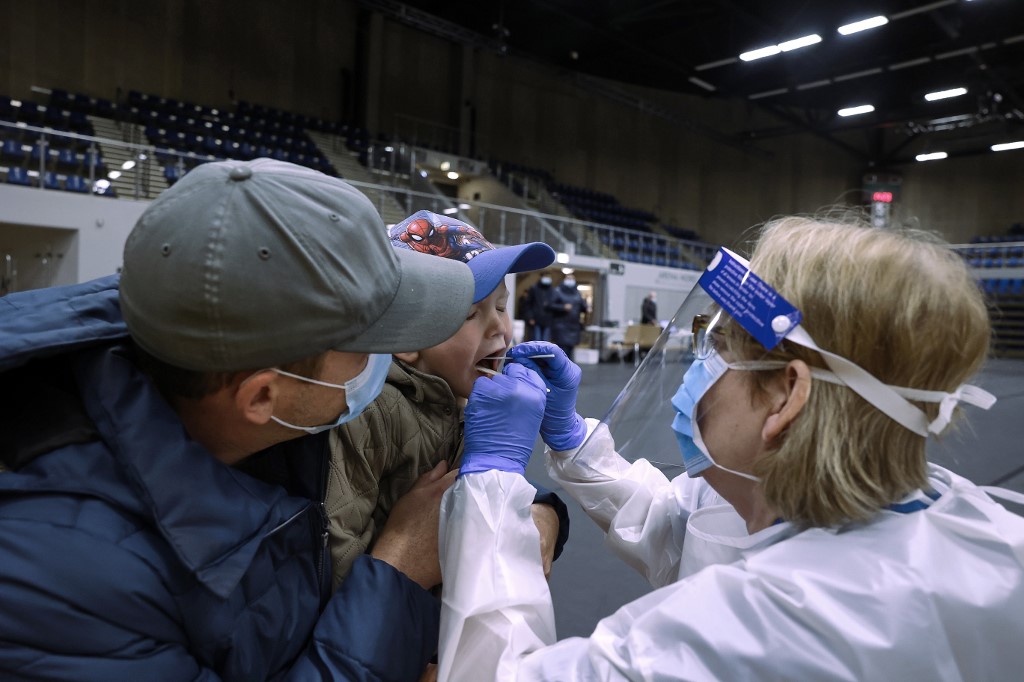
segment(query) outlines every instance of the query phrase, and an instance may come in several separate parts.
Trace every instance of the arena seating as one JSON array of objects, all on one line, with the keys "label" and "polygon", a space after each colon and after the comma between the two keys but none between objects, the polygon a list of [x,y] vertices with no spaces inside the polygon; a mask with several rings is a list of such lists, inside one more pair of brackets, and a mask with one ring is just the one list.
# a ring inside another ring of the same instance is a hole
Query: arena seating
[{"label": "arena seating", "polygon": [[28,186],[41,186],[48,189],[88,192],[112,196],[112,190],[89,186],[86,177],[99,177],[107,171],[98,147],[89,140],[95,134],[84,110],[66,92],[64,96],[51,97],[51,102],[47,105],[0,96],[0,160],[5,166],[5,181],[9,184]]},{"label": "arena seating", "polygon": [[994,355],[1005,357],[1024,357],[1024,278],[990,278],[979,281],[986,295],[993,327],[993,344],[992,351]]}]

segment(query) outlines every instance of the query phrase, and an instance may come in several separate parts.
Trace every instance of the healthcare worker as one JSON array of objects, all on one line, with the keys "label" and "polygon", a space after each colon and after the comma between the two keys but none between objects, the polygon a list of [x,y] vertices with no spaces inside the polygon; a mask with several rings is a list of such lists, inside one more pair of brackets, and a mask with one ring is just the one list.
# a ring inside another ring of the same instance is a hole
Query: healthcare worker
[{"label": "healthcare worker", "polygon": [[[535,361],[536,344],[513,347],[505,375],[477,381],[466,412],[464,466],[443,503],[440,547],[444,584],[439,678],[443,680],[1019,680],[1024,660],[1024,519],[1004,509],[987,490],[925,460],[925,439],[944,432],[960,403],[988,409],[995,398],[965,382],[985,361],[991,329],[982,297],[959,256],[922,235],[788,217],[765,226],[749,263],[723,248],[669,326],[693,328],[695,357],[690,365],[668,351],[664,335],[601,423],[581,419],[574,410],[580,370],[563,356]],[[522,475],[537,429],[549,447],[549,472],[605,531],[608,548],[647,577],[655,590],[603,619],[590,637],[556,641],[551,601],[529,512],[534,493]],[[662,471],[669,456],[686,470],[670,480]]]}]

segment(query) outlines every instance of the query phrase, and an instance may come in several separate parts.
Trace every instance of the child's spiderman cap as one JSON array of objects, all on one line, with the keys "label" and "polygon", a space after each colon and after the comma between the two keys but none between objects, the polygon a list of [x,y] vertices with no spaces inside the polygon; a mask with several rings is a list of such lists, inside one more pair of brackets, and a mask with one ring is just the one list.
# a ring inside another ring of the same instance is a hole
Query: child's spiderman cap
[{"label": "child's spiderman cap", "polygon": [[556,254],[550,246],[542,242],[534,242],[521,245],[496,248],[474,227],[452,217],[421,210],[396,224],[389,231],[392,244],[395,248],[406,249],[465,262],[470,267],[475,281],[473,303],[477,303],[491,294],[507,274],[532,271],[544,268],[554,262]]}]

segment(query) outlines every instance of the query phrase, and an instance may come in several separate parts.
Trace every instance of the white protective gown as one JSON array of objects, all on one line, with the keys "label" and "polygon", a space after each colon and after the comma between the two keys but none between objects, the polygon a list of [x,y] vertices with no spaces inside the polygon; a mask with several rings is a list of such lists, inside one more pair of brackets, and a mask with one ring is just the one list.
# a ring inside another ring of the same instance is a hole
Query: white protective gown
[{"label": "white protective gown", "polygon": [[535,491],[521,476],[495,471],[464,476],[448,491],[442,505],[440,550],[444,581],[439,667],[439,680],[552,680],[1007,680],[1024,678],[1024,519],[1008,511],[971,482],[937,466],[930,469],[931,484],[942,495],[933,503],[922,494],[904,501],[911,512],[884,511],[874,522],[838,530],[811,529],[802,532],[781,523],[748,537],[737,514],[701,480],[682,475],[670,481],[644,459],[630,465],[616,453],[608,430],[601,424],[588,447],[589,462],[572,461],[571,453],[551,453],[550,473],[605,531],[609,548],[650,580],[655,590],[602,620],[590,637],[556,641],[550,594],[539,563],[539,538],[529,512]]}]

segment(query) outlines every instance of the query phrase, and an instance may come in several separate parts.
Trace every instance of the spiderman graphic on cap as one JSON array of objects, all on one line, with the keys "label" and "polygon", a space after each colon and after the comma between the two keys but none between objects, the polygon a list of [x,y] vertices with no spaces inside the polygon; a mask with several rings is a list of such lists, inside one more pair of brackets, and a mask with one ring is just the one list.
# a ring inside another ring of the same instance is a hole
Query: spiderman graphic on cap
[{"label": "spiderman graphic on cap", "polygon": [[390,231],[390,237],[393,245],[428,254],[466,262],[481,252],[494,249],[493,245],[475,228],[456,219],[438,215],[427,211],[419,211],[396,225]]}]

